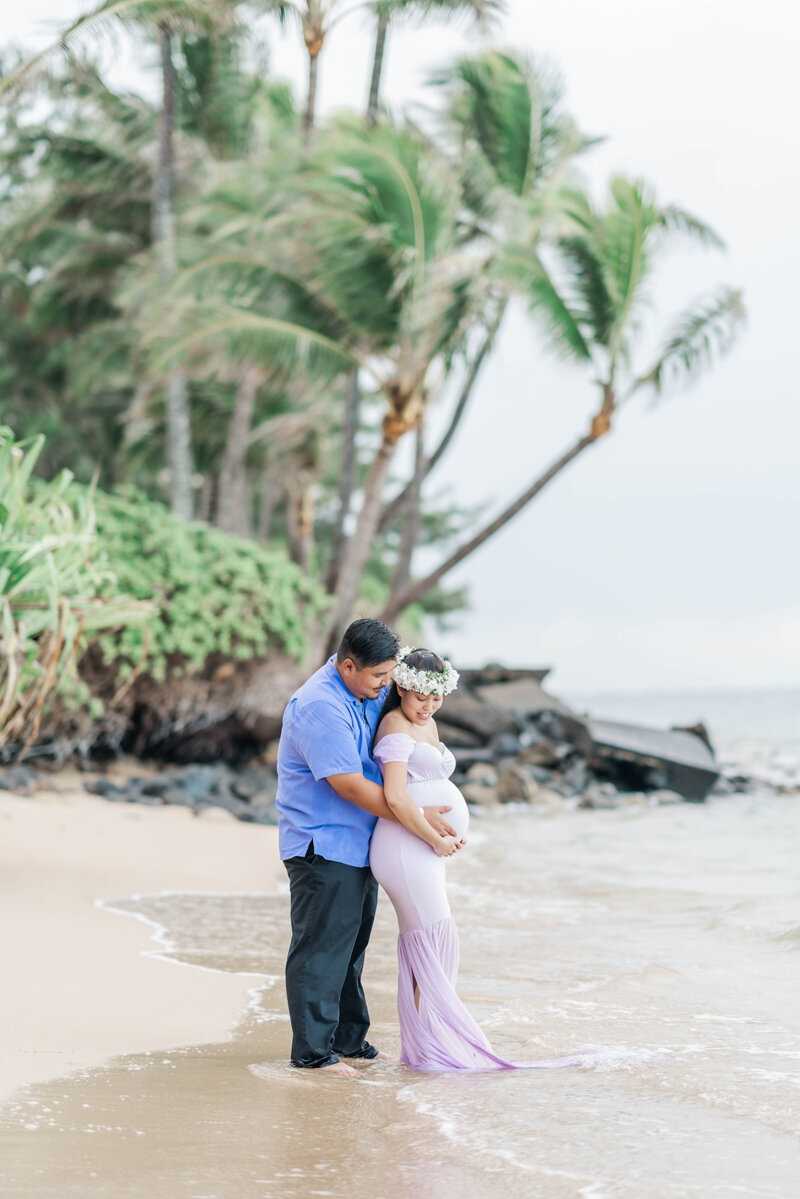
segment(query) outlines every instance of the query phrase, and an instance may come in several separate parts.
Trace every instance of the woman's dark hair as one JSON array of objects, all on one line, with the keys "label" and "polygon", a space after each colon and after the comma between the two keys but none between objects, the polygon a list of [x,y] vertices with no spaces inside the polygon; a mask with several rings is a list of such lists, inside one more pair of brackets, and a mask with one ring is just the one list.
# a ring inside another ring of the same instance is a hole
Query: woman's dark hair
[{"label": "woman's dark hair", "polygon": [[342,662],[347,658],[351,659],[359,670],[389,661],[397,656],[399,645],[398,637],[381,621],[369,618],[362,618],[351,623],[342,637],[337,653],[337,661]]},{"label": "woman's dark hair", "polygon": [[[444,660],[430,650],[420,648],[414,650],[402,661],[416,670],[443,672],[445,668]],[[388,695],[381,710],[376,727],[376,731],[384,717],[390,712],[400,706],[401,700],[397,685],[393,680]]]}]

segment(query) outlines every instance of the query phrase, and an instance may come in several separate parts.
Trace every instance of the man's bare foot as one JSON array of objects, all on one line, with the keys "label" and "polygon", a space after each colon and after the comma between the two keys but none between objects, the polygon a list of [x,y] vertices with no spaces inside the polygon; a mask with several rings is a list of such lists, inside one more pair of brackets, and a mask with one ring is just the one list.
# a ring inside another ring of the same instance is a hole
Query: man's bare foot
[{"label": "man's bare foot", "polygon": [[342,1061],[323,1066],[317,1068],[320,1073],[334,1074],[332,1075],[355,1078],[358,1077],[358,1071]]}]

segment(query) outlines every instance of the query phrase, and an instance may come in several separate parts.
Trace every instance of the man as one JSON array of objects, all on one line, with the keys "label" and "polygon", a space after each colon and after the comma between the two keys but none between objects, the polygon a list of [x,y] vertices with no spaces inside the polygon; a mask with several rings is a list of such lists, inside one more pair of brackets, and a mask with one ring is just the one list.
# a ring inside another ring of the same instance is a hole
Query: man
[{"label": "man", "polygon": [[[347,628],[337,653],[293,695],[284,714],[278,757],[279,844],[290,882],[292,938],[286,965],[286,991],[293,1033],[292,1064],[353,1077],[358,1072],[340,1058],[368,1061],[384,1056],[366,1040],[369,1016],[361,982],[364,957],[375,914],[378,888],[369,868],[369,841],[378,817],[396,820],[385,801],[379,768],[371,757],[371,744],[397,658],[398,638],[380,621],[361,618]],[[428,821],[439,833],[456,835],[443,818],[448,806],[424,809]]]}]

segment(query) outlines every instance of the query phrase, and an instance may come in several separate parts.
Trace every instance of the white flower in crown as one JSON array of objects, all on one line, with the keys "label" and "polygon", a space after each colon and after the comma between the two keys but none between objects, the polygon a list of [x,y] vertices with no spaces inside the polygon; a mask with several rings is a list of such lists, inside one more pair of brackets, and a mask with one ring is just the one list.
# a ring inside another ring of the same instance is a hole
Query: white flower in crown
[{"label": "white flower in crown", "polygon": [[417,669],[407,664],[405,660],[413,651],[413,647],[405,646],[399,650],[399,660],[393,672],[393,679],[402,689],[425,695],[445,696],[457,688],[459,675],[448,660],[444,659],[444,668],[441,672]]}]

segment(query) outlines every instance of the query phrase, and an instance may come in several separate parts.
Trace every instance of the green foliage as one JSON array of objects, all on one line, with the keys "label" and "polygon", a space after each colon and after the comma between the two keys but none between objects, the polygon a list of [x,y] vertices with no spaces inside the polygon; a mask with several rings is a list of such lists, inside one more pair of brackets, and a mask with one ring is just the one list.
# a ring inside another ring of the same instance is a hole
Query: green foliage
[{"label": "green foliage", "polygon": [[31,478],[44,441],[41,436],[29,442],[16,442],[10,429],[0,427],[0,744],[29,745],[35,736],[45,702],[68,682],[76,657],[89,638],[108,628],[134,624],[149,616],[150,607],[121,594],[115,577],[93,565],[94,531],[93,490],[76,486],[66,470],[48,484]]},{"label": "green foliage", "polygon": [[[198,508],[209,523],[183,528],[140,492],[96,496],[109,598],[118,586],[158,603],[147,670],[158,678],[204,670],[213,656],[251,658],[276,643],[299,658],[324,603],[311,576],[326,573],[342,514],[379,512],[384,498],[368,467],[384,428],[398,438],[443,397],[487,325],[486,312],[503,312],[511,294],[524,295],[551,348],[601,381],[606,428],[612,404],[627,392],[690,380],[731,342],[741,323],[741,299],[727,289],[688,313],[667,334],[659,360],[644,374],[632,364],[660,250],[680,236],[719,248],[715,232],[680,206],[658,206],[649,187],[635,178],[615,177],[605,203],[596,205],[573,173],[573,160],[591,144],[565,110],[561,83],[553,71],[518,54],[485,49],[438,74],[447,102],[434,132],[388,116],[366,131],[361,113],[339,117],[307,144],[287,88],[266,76],[247,8],[227,0],[102,0],[31,61],[0,74],[0,388],[9,400],[4,418],[22,435],[48,434],[36,469],[49,478],[61,466],[108,489],[132,479],[153,499],[170,490],[165,392],[169,374],[179,368],[186,379]],[[147,39],[172,38],[177,98],[174,195],[175,275],[168,287],[152,243],[152,209],[159,115],[150,101],[113,90],[85,57],[86,47],[124,27]],[[368,571],[358,582],[362,598],[378,609],[391,593],[399,541],[397,525],[373,536],[365,519]],[[379,18],[467,14],[484,20],[503,10],[503,0],[363,0]],[[141,627],[105,638],[104,653],[123,675],[134,670],[145,644]],[[259,0],[257,11],[336,19],[351,10],[344,0],[290,4]],[[427,488],[416,547],[445,546],[455,533],[436,511]],[[213,525],[286,543],[305,577],[280,555],[214,532]],[[423,606],[444,619],[463,596],[429,591]],[[351,445],[361,498],[339,495]],[[357,420],[345,416],[353,377],[362,393]],[[419,604],[405,618],[420,620]]]},{"label": "green foliage", "polygon": [[670,330],[660,356],[649,372],[638,381],[635,386],[651,385],[658,396],[667,386],[688,382],[699,373],[712,365],[716,356],[725,354],[730,350],[746,318],[741,291],[724,286],[713,296],[682,314]]},{"label": "green foliage", "polygon": [[203,523],[187,524],[135,489],[123,489],[115,494],[96,494],[97,530],[106,564],[116,578],[115,586],[156,604],[157,611],[145,626],[125,629],[100,641],[105,661],[116,663],[122,679],[140,662],[149,637],[146,670],[155,680],[164,680],[171,671],[180,674],[200,672],[214,655],[241,660],[264,656],[276,645],[299,661],[309,649],[309,630],[327,602],[318,587],[281,553],[222,533]]}]

